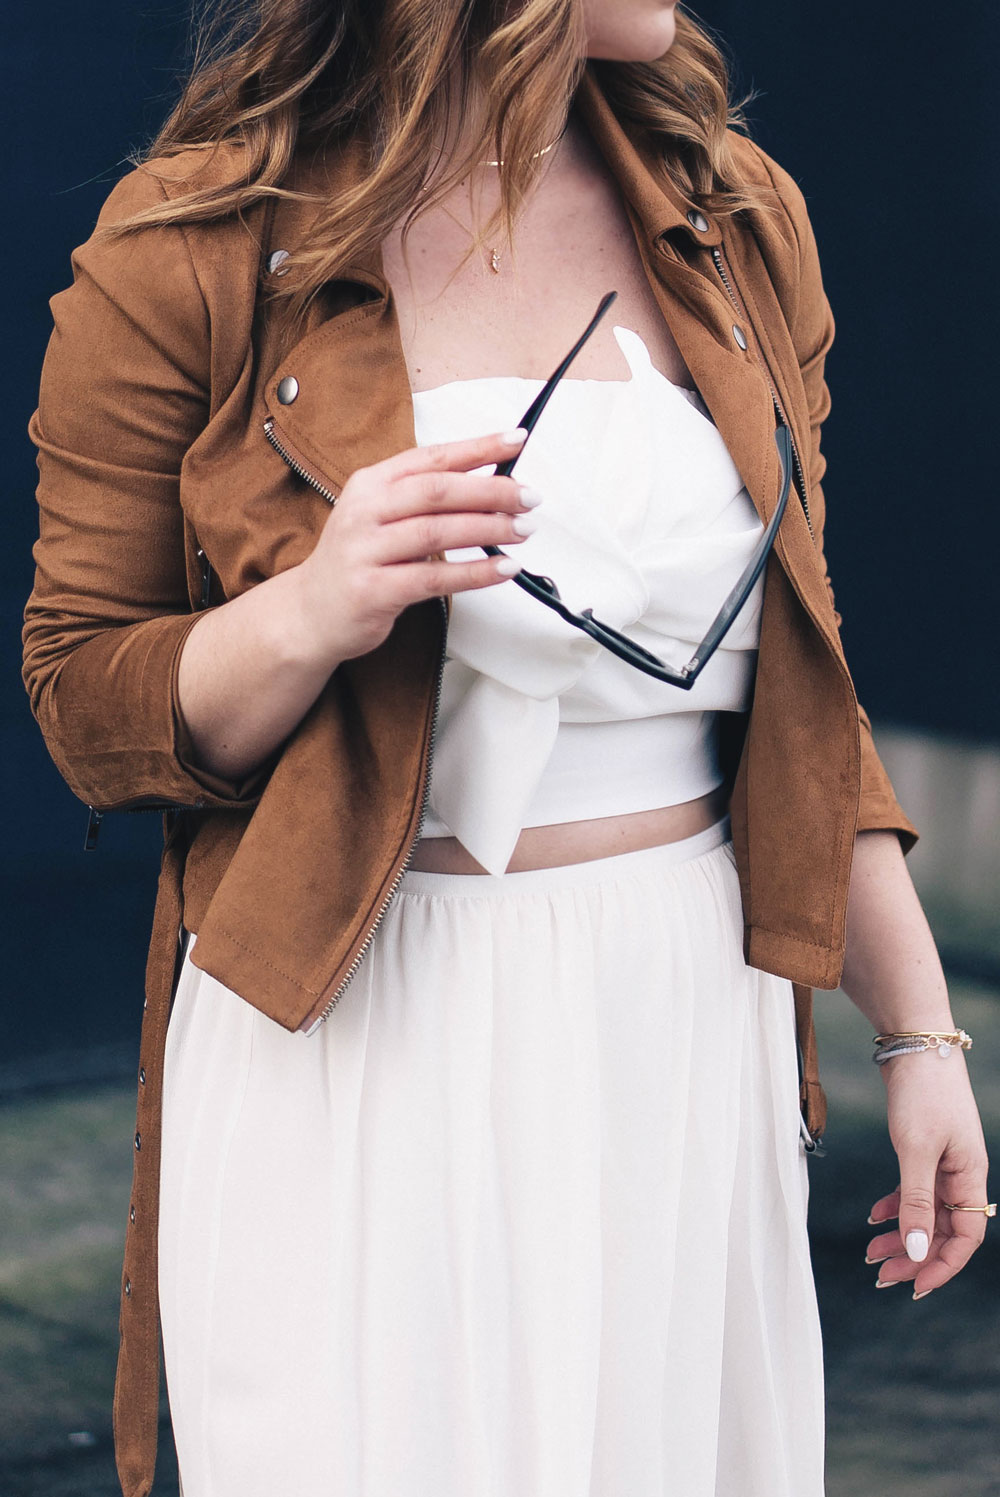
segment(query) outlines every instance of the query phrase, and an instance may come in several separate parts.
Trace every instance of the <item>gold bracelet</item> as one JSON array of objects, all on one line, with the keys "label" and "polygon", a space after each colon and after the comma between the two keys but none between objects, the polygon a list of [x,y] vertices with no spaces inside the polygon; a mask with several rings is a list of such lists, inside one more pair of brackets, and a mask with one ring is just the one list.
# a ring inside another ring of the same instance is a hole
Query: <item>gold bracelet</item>
[{"label": "gold bracelet", "polygon": [[970,1048],[972,1044],[972,1039],[963,1028],[949,1032],[941,1031],[893,1032],[874,1036],[875,1043],[880,1043],[895,1039],[924,1038],[928,1040],[958,1045],[962,1048]]},{"label": "gold bracelet", "polygon": [[933,1046],[942,1057],[947,1057],[953,1048],[970,1049],[973,1042],[971,1036],[963,1029],[947,1031],[893,1032],[874,1036],[876,1050],[872,1058],[878,1065],[898,1055],[923,1052]]}]

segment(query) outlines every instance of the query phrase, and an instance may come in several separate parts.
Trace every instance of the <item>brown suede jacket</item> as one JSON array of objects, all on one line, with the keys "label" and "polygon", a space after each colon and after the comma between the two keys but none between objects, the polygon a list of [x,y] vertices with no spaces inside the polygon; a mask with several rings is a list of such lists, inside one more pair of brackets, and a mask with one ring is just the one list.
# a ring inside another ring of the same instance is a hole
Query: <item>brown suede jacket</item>
[{"label": "brown suede jacket", "polygon": [[[256,294],[276,249],[294,250],[313,211],[305,204],[271,200],[228,222],[163,228],[73,252],[73,284],[50,299],[54,323],[29,433],[38,450],[40,524],[35,585],[24,615],[25,682],[49,751],[72,791],[97,810],[150,803],[189,808],[170,812],[147,973],[132,1199],[122,1282],[122,1340],[115,1400],[116,1447],[125,1497],[149,1493],[155,1459],[158,1380],[156,1226],[162,1057],[182,926],[198,933],[194,962],[289,1030],[315,1024],[342,996],[400,879],[420,827],[448,611],[440,599],[406,609],[383,647],[340,667],[281,750],[246,782],[227,783],[199,768],[177,702],[177,666],[186,634],[200,614],[308,556],[337,493],[354,470],[415,444],[409,383],[391,297],[379,263],[356,266],[316,301],[305,336],[282,352]],[[767,570],[754,701],[731,735],[732,836],[742,895],[745,961],[794,982],[803,1109],[814,1140],[826,1122],[812,1019],[812,987],[835,988],[841,977],[852,850],[859,829],[895,828],[906,853],[918,835],[896,801],[846,666],[822,546],[825,513],[820,428],[829,406],[823,366],[834,331],[803,196],[789,176],[743,136],[731,139],[747,179],[777,193],[773,207],[715,220],[688,211],[647,145],[617,121],[589,71],[578,93],[579,109],[622,190],[651,288],[763,520],[780,492],[774,402],[789,422],[796,447],[797,477]],[[178,194],[206,154],[193,149],[144,169],[130,171],[108,195],[100,224]],[[361,167],[355,151],[297,163],[291,185],[322,195],[339,190]],[[224,148],[199,182],[235,171],[237,148]],[[297,396],[284,404],[277,391],[286,375],[297,380]]]}]

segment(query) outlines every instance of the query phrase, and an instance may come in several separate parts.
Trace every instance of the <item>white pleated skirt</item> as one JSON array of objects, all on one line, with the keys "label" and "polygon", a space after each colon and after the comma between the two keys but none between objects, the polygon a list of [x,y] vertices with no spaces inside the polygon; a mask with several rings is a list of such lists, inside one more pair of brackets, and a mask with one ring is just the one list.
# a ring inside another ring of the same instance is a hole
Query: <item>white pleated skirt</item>
[{"label": "white pleated skirt", "polygon": [[727,821],[679,842],[566,867],[489,877],[407,872],[362,964],[328,1021],[312,1036],[286,1032],[185,959],[167,1034],[159,1243],[164,1360],[184,1497],[814,1497],[824,1493],[824,1394],[822,1343],[807,1231],[808,1160],[800,1138],[792,984],[744,964],[740,891]]}]

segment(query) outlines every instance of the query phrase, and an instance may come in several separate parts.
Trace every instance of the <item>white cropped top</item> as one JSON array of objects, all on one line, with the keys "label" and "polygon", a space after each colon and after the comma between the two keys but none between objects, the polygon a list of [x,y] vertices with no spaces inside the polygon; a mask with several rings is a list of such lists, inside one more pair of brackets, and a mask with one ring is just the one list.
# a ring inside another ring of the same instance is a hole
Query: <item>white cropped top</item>
[{"label": "white cropped top", "polygon": [[[732,627],[690,691],[658,681],[611,654],[511,582],[453,595],[424,837],[454,835],[489,873],[503,874],[522,828],[633,812],[693,800],[722,782],[714,733],[716,711],[748,708],[759,640],[763,574]],[[673,665],[686,663],[745,566],[763,527],[727,449],[698,394],[673,385],[654,368],[641,337],[617,326],[613,332],[632,372],[629,381],[561,380],[518,461],[514,476],[543,494],[536,533],[508,549],[527,570],[552,577],[571,609],[585,608]],[[416,440],[421,446],[515,427],[543,382],[514,376],[492,376],[453,382],[413,394]],[[482,557],[480,548],[448,551],[449,560]]]}]

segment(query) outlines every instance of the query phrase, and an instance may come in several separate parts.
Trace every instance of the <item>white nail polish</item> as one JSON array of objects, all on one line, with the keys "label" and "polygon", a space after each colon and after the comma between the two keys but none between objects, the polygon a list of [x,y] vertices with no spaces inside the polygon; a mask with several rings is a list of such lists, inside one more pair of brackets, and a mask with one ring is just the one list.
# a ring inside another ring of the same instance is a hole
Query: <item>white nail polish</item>
[{"label": "white nail polish", "polygon": [[528,433],[526,428],[520,427],[519,428],[503,433],[501,439],[506,445],[517,447],[521,446],[526,439]]},{"label": "white nail polish", "polygon": [[541,504],[543,496],[535,489],[529,486],[521,486],[519,493],[519,501],[524,508],[533,508]]},{"label": "white nail polish", "polygon": [[912,1261],[922,1261],[927,1255],[929,1243],[927,1233],[922,1230],[914,1230],[907,1233],[905,1241],[907,1254]]},{"label": "white nail polish", "polygon": [[521,566],[519,562],[513,558],[507,556],[499,558],[496,562],[496,569],[499,574],[504,577],[511,577],[517,574],[521,570]]},{"label": "white nail polish", "polygon": [[538,523],[536,517],[529,514],[517,516],[512,519],[512,529],[519,535],[524,536],[528,536],[535,532]]}]

